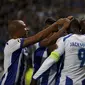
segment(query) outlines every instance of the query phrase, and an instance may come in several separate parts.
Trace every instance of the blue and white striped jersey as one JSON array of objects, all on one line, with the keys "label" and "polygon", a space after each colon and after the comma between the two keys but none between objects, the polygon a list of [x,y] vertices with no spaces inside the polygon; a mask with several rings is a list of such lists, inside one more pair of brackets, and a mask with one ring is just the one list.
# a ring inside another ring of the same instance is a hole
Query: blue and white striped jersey
[{"label": "blue and white striped jersey", "polygon": [[24,56],[24,49],[23,51],[22,46],[24,39],[23,38],[20,38],[16,39],[12,39],[7,42],[4,49],[4,73],[2,78],[0,82],[0,85],[24,85],[25,84],[24,79],[25,70],[26,70],[25,64],[25,60],[23,54]]},{"label": "blue and white striped jersey", "polygon": [[65,38],[60,39],[57,41],[58,49],[57,49],[54,51],[60,54],[58,55],[62,55],[65,51],[64,65],[63,69],[62,69],[60,77],[59,76],[58,81],[56,85],[85,85],[85,35],[70,34],[64,37]]},{"label": "blue and white striped jersey", "polygon": [[[33,60],[34,64],[34,73],[33,74],[37,72],[41,65],[48,56],[47,50],[49,50],[45,47],[41,47],[38,42],[37,44],[36,42],[35,47],[36,45],[36,49],[34,53],[34,62]],[[44,73],[43,74],[38,80],[38,85],[55,85],[56,81],[57,70],[57,66],[55,63],[53,66]]]}]

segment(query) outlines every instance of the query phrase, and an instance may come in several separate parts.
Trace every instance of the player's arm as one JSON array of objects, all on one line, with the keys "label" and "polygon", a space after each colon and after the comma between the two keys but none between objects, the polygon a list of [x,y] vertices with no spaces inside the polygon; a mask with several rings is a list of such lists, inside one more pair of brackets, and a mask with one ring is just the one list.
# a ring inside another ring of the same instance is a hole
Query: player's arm
[{"label": "player's arm", "polygon": [[65,31],[68,29],[70,22],[70,20],[66,19],[65,18],[64,23],[62,27],[58,32],[54,32],[52,36],[47,38],[46,38],[40,42],[40,46],[45,46],[43,47],[47,46],[46,47],[55,43],[58,38],[64,35]]},{"label": "player's arm", "polygon": [[58,30],[58,25],[56,21],[55,23],[54,23],[50,26],[43,30],[33,36],[29,37],[24,40],[23,47],[33,44],[40,41],[49,35],[50,33]]},{"label": "player's arm", "polygon": [[66,18],[62,18],[60,19],[45,29],[31,37],[29,37],[25,39],[23,44],[22,47],[23,47],[33,44],[42,40],[46,37],[52,32],[54,32],[58,30],[58,25],[60,24],[64,25],[62,24],[65,24],[65,20],[69,20],[67,21],[71,20]]},{"label": "player's arm", "polygon": [[41,75],[51,67],[54,63],[59,62],[57,61],[61,58],[60,57],[64,52],[64,45],[63,38],[60,40],[59,40],[57,44],[58,46],[57,50],[55,50],[52,52],[51,52],[50,56],[46,59],[39,69],[34,75],[33,77],[34,79],[38,79]]}]

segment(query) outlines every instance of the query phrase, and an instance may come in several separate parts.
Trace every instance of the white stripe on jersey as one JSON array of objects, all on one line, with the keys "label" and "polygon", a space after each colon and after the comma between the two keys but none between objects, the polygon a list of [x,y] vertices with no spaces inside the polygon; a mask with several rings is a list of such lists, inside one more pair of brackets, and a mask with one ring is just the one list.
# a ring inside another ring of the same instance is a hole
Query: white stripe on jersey
[{"label": "white stripe on jersey", "polygon": [[16,76],[15,82],[17,82],[19,75],[21,63],[22,54],[20,54],[18,66],[18,68]]},{"label": "white stripe on jersey", "polygon": [[5,75],[5,76],[1,84],[2,85],[4,85],[5,82],[8,74],[8,71]]}]

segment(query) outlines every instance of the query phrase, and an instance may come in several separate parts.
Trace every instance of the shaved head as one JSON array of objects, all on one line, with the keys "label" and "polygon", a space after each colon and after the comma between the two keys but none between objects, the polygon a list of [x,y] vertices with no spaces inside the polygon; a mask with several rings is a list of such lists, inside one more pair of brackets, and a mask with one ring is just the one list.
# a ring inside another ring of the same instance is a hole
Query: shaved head
[{"label": "shaved head", "polygon": [[21,20],[12,20],[14,21],[10,21],[8,24],[8,29],[11,30],[15,30],[18,29],[16,30],[26,27],[26,24]]},{"label": "shaved head", "polygon": [[19,32],[23,33],[21,31],[25,30],[23,29],[26,28],[26,24],[21,20],[14,20],[9,22],[8,23],[8,30],[11,36],[15,35],[16,33],[16,35],[20,33]]},{"label": "shaved head", "polygon": [[74,18],[71,22],[69,28],[71,28],[67,30],[69,34],[70,33],[80,33],[80,28],[81,30],[80,24],[77,19]]}]

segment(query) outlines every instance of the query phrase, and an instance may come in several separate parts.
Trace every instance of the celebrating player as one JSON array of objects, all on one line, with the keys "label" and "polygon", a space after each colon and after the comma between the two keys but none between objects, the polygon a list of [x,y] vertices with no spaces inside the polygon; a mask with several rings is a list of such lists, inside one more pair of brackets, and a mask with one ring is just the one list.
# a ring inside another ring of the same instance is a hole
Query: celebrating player
[{"label": "celebrating player", "polygon": [[[38,42],[43,39],[52,32],[56,31],[57,29],[58,24],[64,24],[64,19],[62,19],[58,20],[58,21],[54,23],[50,26],[42,31],[33,36],[27,38],[23,38],[26,37],[26,31],[30,30],[28,29],[27,29],[26,25],[23,21],[19,20],[15,20],[11,21],[8,25],[8,29],[10,37],[10,39],[6,44],[4,50],[4,74],[0,82],[1,85],[22,85],[26,84],[24,82],[25,69],[24,58],[22,55],[23,55],[23,48],[29,45],[31,45],[37,42]],[[69,20],[68,22],[70,22]]]},{"label": "celebrating player", "polygon": [[60,38],[57,42],[58,48],[51,53],[51,54],[45,61],[41,67],[38,71],[33,77],[34,79],[38,79],[36,78],[40,77],[41,74],[56,62],[58,62],[58,59],[59,61],[61,55],[64,53],[65,53],[64,62],[64,66],[62,70],[61,74],[57,81],[57,84],[55,85],[84,85],[85,83],[85,72],[84,74],[85,70],[85,64],[84,60],[85,60],[84,58],[85,54],[85,44],[84,39],[85,41],[85,36],[81,34],[80,33],[80,28],[79,23],[76,27],[75,22],[73,27],[76,31],[75,33],[77,34],[70,34],[64,37]]}]

